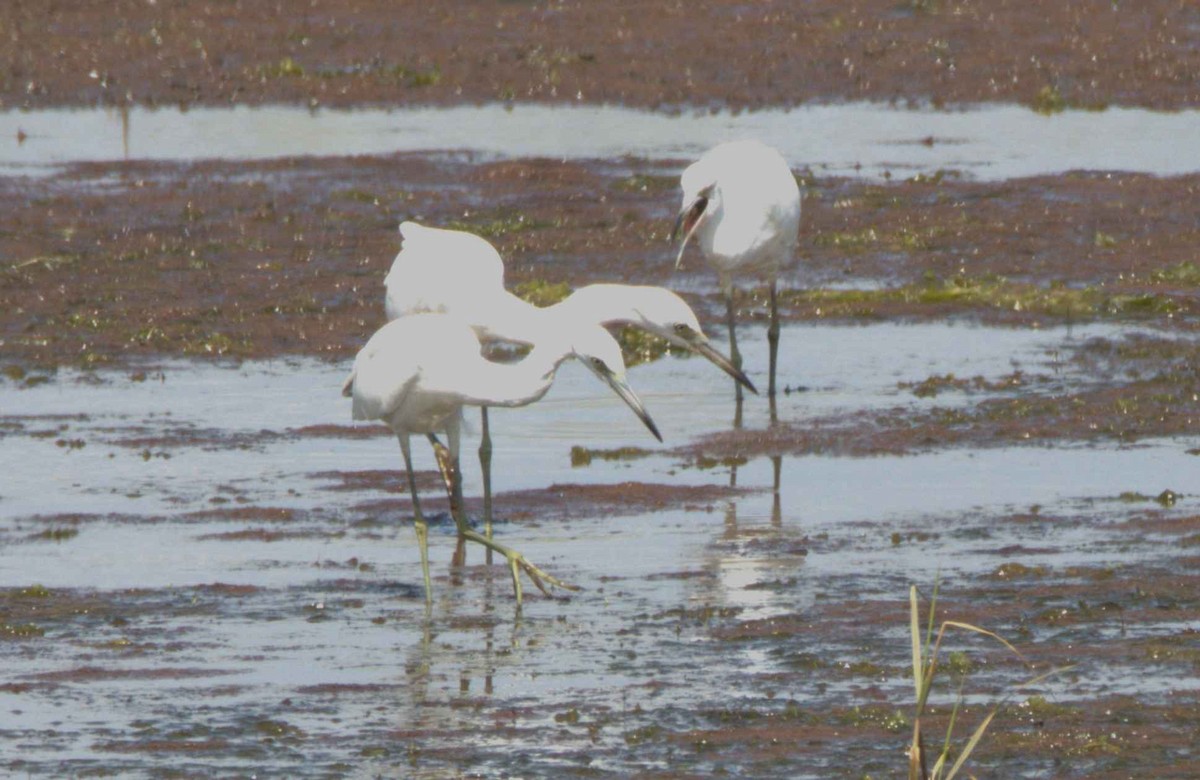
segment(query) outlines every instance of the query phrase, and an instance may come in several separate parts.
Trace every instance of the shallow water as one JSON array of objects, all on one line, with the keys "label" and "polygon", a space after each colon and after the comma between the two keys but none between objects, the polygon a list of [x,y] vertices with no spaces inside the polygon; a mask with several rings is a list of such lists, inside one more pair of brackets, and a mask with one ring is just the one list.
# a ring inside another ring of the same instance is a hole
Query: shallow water
[{"label": "shallow water", "polygon": [[1046,116],[1017,105],[984,105],[949,111],[901,108],[879,103],[846,103],[740,113],[682,113],[675,115],[611,106],[482,105],[435,108],[320,110],[276,106],[227,108],[0,111],[0,171],[38,175],[50,166],[89,161],[145,160],[268,159],[295,156],[366,155],[451,150],[505,157],[618,158],[624,156],[674,160],[693,158],[710,146],[733,137],[757,137],[777,147],[795,167],[809,167],[821,174],[879,178],[888,173],[903,176],[946,169],[989,181],[1083,169],[1140,172],[1165,176],[1200,171],[1200,111],[1158,112],[1129,108],[1088,111],[1072,110]]},{"label": "shallow water", "polygon": [[[397,469],[401,458],[389,436],[302,435],[304,426],[348,423],[348,402],[337,393],[346,367],[302,360],[232,366],[174,363],[138,382],[119,372],[88,383],[69,373],[29,390],[0,383],[3,417],[0,588],[24,588],[39,582],[55,594],[96,598],[102,603],[49,627],[45,638],[0,643],[8,680],[32,688],[0,691],[1,738],[18,749],[6,768],[46,777],[93,769],[213,777],[261,772],[294,776],[441,776],[448,771],[547,777],[621,775],[658,766],[781,777],[829,777],[834,755],[762,764],[742,755],[714,755],[660,735],[712,728],[719,713],[740,709],[776,715],[792,705],[815,713],[908,693],[904,598],[909,582],[926,586],[940,575],[945,593],[974,586],[1008,560],[1053,568],[1167,565],[1176,549],[1118,525],[1140,506],[1113,500],[1120,492],[1185,494],[1174,513],[1194,512],[1195,459],[1183,441],[1152,441],[1139,446],[1038,447],[938,451],[907,457],[787,457],[776,499],[770,459],[710,469],[685,468],[672,454],[571,467],[570,446],[661,448],[583,370],[568,368],[544,403],[494,414],[497,492],[628,480],[675,485],[739,485],[748,491],[690,506],[667,501],[661,511],[501,521],[496,533],[555,574],[585,587],[566,601],[531,595],[517,616],[503,569],[482,567],[475,549],[464,572],[447,567],[454,535],[444,519],[431,529],[435,598],[431,619],[423,617],[418,560],[404,496],[363,487],[331,492],[337,474]],[[785,382],[810,388],[780,399],[784,421],[927,402],[896,386],[936,373],[997,378],[1015,370],[1052,375],[1066,388],[1080,383],[1060,353],[1083,338],[1120,332],[1109,326],[1021,331],[962,326],[881,324],[859,327],[793,326],[784,331]],[[666,359],[630,372],[671,446],[729,427],[731,384],[699,359]],[[1125,691],[1133,677],[1144,696],[1197,688],[1197,682],[1124,662],[1080,669],[1067,685],[1050,686],[1057,702]],[[894,600],[894,629],[871,635],[836,613],[836,604]],[[713,631],[775,620],[813,621],[805,631],[731,642]],[[866,658],[883,670],[874,674],[796,673],[810,655],[848,665]],[[1184,631],[1166,612],[1162,624],[1122,626],[1135,636]],[[762,330],[747,328],[747,364],[765,364]],[[294,509],[290,520],[237,515],[239,509]],[[289,532],[273,541],[220,535],[253,529]],[[751,399],[746,426],[766,425],[765,400]],[[36,537],[40,530],[75,527],[79,534],[58,543]],[[894,767],[896,744],[861,748]],[[991,683],[1029,675],[1003,667],[988,672]],[[83,440],[82,449],[57,446],[59,438]]]},{"label": "shallow water", "polygon": [[[289,432],[312,425],[349,425],[349,402],[338,392],[349,367],[308,360],[287,360],[225,367],[175,362],[149,372],[145,381],[132,381],[127,374],[100,374],[101,382],[81,382],[83,376],[65,370],[57,381],[22,390],[10,383],[0,384],[0,412],[21,420],[30,433],[54,432],[24,443],[20,457],[10,457],[0,503],[8,515],[75,511],[83,495],[94,513],[148,514],[171,511],[177,501],[200,501],[213,485],[229,485],[281,506],[303,506],[305,498],[287,492],[307,488],[306,474],[340,469],[395,468],[400,457],[396,444],[372,439],[332,443],[321,439],[296,438]],[[1122,328],[1104,325],[1030,331],[936,324],[789,327],[783,337],[787,358],[781,363],[779,385],[805,388],[778,400],[782,421],[908,404],[950,406],[977,402],[979,394],[920,399],[898,386],[938,375],[995,379],[1019,370],[1071,379],[1062,354],[1064,346],[1122,332]],[[496,468],[497,492],[543,487],[556,482],[590,481],[648,467],[645,461],[571,468],[570,447],[667,449],[700,435],[726,430],[732,421],[732,386],[700,358],[671,358],[631,369],[630,378],[665,436],[661,446],[585,371],[569,361],[544,401],[526,409],[492,412],[498,459],[512,466]],[[765,365],[765,338],[743,337],[747,366]],[[743,422],[749,428],[765,427],[768,407],[751,397]],[[464,452],[476,449],[477,416],[468,413]],[[671,479],[706,481],[707,475],[682,472]],[[418,463],[432,469],[432,458],[419,448]],[[478,490],[477,473],[469,471],[467,490]],[[88,443],[79,450],[59,445],[72,439]],[[44,487],[49,473],[55,489],[49,497]],[[671,463],[652,468],[661,476]]]}]

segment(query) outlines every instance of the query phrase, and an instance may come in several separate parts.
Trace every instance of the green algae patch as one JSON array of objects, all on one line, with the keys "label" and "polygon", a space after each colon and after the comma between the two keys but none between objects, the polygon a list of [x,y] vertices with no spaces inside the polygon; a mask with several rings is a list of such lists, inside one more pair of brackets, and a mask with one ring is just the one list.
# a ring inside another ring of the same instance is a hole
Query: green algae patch
[{"label": "green algae patch", "polygon": [[45,630],[36,624],[30,623],[20,624],[14,623],[0,622],[0,639],[16,639],[37,638],[45,636]]},{"label": "green algae patch", "polygon": [[535,306],[542,307],[550,306],[558,303],[565,299],[572,291],[568,284],[560,282],[552,282],[542,279],[533,279],[518,283],[513,288],[513,293],[523,300]]},{"label": "green algae patch", "polygon": [[304,732],[300,729],[283,721],[268,719],[257,720],[252,726],[255,732],[265,737],[280,739],[292,739],[299,738],[304,736]]},{"label": "green algae patch", "polygon": [[889,233],[873,227],[867,227],[854,231],[828,231],[819,233],[812,238],[814,245],[821,248],[830,248],[852,254],[872,250],[880,250],[898,252],[927,251],[934,248],[938,240],[945,232],[945,228],[936,226],[920,229],[902,227]]},{"label": "green algae patch", "polygon": [[616,181],[612,186],[614,190],[623,192],[656,193],[671,192],[678,188],[678,178],[673,176],[652,175],[638,173]]},{"label": "green algae patch", "polygon": [[1068,106],[1067,102],[1055,85],[1048,85],[1041,88],[1032,100],[1031,107],[1035,112],[1045,115],[1050,115],[1063,112]]},{"label": "green algae patch", "polygon": [[291,57],[285,57],[274,63],[259,65],[256,69],[257,75],[263,79],[298,78],[304,77],[305,69]]},{"label": "green algae patch", "polygon": [[1045,577],[1049,573],[1049,569],[1044,565],[1030,566],[1017,562],[1007,562],[999,566],[992,574],[992,578],[1008,580]]},{"label": "green algae patch", "polygon": [[59,528],[47,529],[34,535],[33,538],[37,540],[59,542],[67,541],[76,537],[80,533],[77,528]]},{"label": "green algae patch", "polygon": [[593,460],[618,461],[630,461],[639,459],[653,455],[651,451],[636,447],[624,447],[612,449],[591,449],[576,445],[571,448],[570,455],[572,467],[584,467],[591,464]]},{"label": "green algae patch", "polygon": [[580,714],[577,708],[572,708],[564,712],[560,712],[555,714],[554,718],[556,723],[563,723],[569,725],[576,725],[580,720]]},{"label": "green algae patch", "polygon": [[1167,315],[1182,311],[1185,305],[1171,296],[1153,293],[1114,293],[1095,286],[1071,287],[1060,283],[1040,284],[1013,281],[999,276],[981,276],[956,275],[946,279],[929,276],[919,282],[881,289],[826,289],[786,291],[779,293],[788,306],[812,310],[817,316],[838,317],[875,317],[883,307],[905,306],[922,309],[954,311],[972,309],[985,309],[1038,314],[1067,318],[1134,318]]},{"label": "green algae patch", "polygon": [[900,733],[910,727],[910,722],[908,718],[903,712],[888,705],[881,704],[877,705],[870,704],[832,712],[831,721],[836,724],[856,728],[880,728],[890,733]]},{"label": "green algae patch", "polygon": [[914,396],[922,398],[933,397],[946,390],[965,390],[971,387],[971,380],[958,378],[953,373],[943,375],[933,375],[919,382],[901,382],[897,385],[899,389],[909,389]]},{"label": "green algae patch", "polygon": [[712,457],[703,455],[699,455],[686,467],[690,467],[705,471],[720,468],[730,468],[742,466],[750,461],[747,457],[738,455],[722,457]]},{"label": "green algae patch", "polygon": [[1186,261],[1179,264],[1151,272],[1149,277],[1153,283],[1189,286],[1200,286],[1200,265],[1190,261]]},{"label": "green algae patch", "polygon": [[488,239],[495,239],[524,232],[562,226],[558,220],[534,220],[521,213],[507,212],[498,212],[491,215],[479,215],[462,219],[451,220],[443,226],[447,229],[466,231]]},{"label": "green algae patch", "polygon": [[1170,489],[1165,489],[1156,495],[1152,496],[1133,491],[1125,491],[1119,494],[1115,500],[1124,503],[1156,503],[1164,507],[1172,507],[1178,500],[1181,495]]},{"label": "green algae patch", "polygon": [[1061,704],[1050,701],[1041,695],[1032,695],[1018,705],[1021,714],[1040,719],[1056,718],[1061,719],[1079,719],[1081,714],[1077,708],[1065,704]]},{"label": "green algae patch", "polygon": [[26,377],[27,373],[25,369],[21,366],[16,364],[9,364],[0,370],[0,375],[14,382],[20,382]]},{"label": "green algae patch", "polygon": [[635,327],[627,326],[619,332],[617,339],[622,349],[623,356],[627,367],[653,362],[671,353],[671,343],[653,334]]}]

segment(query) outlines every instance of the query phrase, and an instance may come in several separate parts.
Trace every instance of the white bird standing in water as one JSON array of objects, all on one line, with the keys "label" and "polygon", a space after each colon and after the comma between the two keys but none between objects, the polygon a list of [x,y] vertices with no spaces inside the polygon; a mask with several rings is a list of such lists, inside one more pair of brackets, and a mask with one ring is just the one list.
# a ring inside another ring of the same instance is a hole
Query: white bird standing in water
[{"label": "white bird standing in water", "polygon": [[[777,302],[777,279],[780,268],[792,259],[796,248],[801,211],[800,190],[785,159],[775,149],[755,140],[728,142],[714,147],[686,169],[681,176],[682,206],[672,233],[672,241],[682,231],[682,240],[675,266],[679,267],[690,238],[695,235],[704,255],[719,277],[720,286],[726,297],[731,359],[739,369],[742,364],[736,342],[733,285],[734,275],[753,274],[766,278],[770,288],[769,363],[768,397],[774,406],[779,329]],[[737,402],[742,402],[741,387],[737,388]]]},{"label": "white bird standing in water", "polygon": [[[394,319],[424,311],[450,312],[471,324],[484,345],[507,341],[534,346],[549,335],[584,326],[634,326],[656,334],[677,346],[702,355],[756,393],[754,387],[740,370],[711,346],[691,308],[677,294],[660,287],[613,284],[598,284],[582,287],[557,304],[542,308],[528,303],[505,289],[503,261],[494,247],[482,237],[468,232],[427,227],[414,222],[400,224],[403,246],[385,280],[387,317]],[[485,535],[491,536],[491,442],[486,404],[481,410],[482,425],[479,455],[483,476]]]},{"label": "white bird standing in water", "polygon": [[[522,361],[512,364],[494,363],[483,356],[480,342],[470,324],[447,314],[427,313],[406,316],[391,322],[376,332],[356,356],[353,368],[343,387],[343,394],[353,398],[353,419],[383,421],[397,435],[405,462],[420,552],[427,604],[432,600],[427,547],[427,528],[420,507],[411,458],[410,435],[425,434],[431,438],[451,497],[452,513],[460,536],[504,555],[510,564],[517,604],[523,599],[519,573],[523,569],[544,593],[546,584],[574,589],[539,569],[516,551],[472,530],[456,503],[451,486],[458,482],[457,463],[463,406],[523,406],[539,399],[548,391],[560,363],[575,356],[620,395],[652,432],[658,433],[641,402],[625,380],[625,368],[619,345],[600,325],[558,329],[544,335]],[[433,435],[441,430],[447,434],[448,452],[443,455]]]}]

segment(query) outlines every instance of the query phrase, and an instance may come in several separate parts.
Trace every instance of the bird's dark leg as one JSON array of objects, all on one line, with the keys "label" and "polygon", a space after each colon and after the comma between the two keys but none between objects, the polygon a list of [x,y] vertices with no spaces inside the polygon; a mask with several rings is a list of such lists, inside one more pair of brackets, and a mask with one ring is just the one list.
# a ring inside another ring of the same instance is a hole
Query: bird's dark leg
[{"label": "bird's dark leg", "polygon": [[427,526],[420,509],[418,494],[414,472],[412,466],[409,440],[407,435],[398,436],[405,463],[414,517],[414,525],[420,551],[423,578],[425,590],[426,604],[430,605],[432,601],[430,572],[429,568],[427,542]]},{"label": "bird's dark leg", "polygon": [[[459,518],[466,523],[465,504],[460,465],[456,456],[453,460],[452,472],[455,478],[450,481],[448,491],[451,515],[455,518],[457,528]],[[457,539],[455,552],[452,558],[452,566],[464,566],[466,562],[466,547],[464,537],[460,534]]]},{"label": "bird's dark leg", "polygon": [[[463,536],[458,536],[456,542],[456,547],[451,559],[451,567],[460,567],[465,566],[466,558],[466,540]],[[461,585],[461,577],[453,576],[452,583],[456,585]]]},{"label": "bird's dark leg", "polygon": [[446,446],[442,444],[434,434],[430,433],[426,435],[434,451],[436,460],[447,494],[450,508],[450,512],[456,523],[456,527],[461,527],[466,524],[465,507],[461,482],[459,464]]},{"label": "bird's dark leg", "polygon": [[[491,477],[492,447],[489,425],[489,414],[488,409],[485,405],[481,410],[481,440],[479,448],[479,456],[483,485],[484,534],[488,539],[492,539],[492,500]],[[492,551],[489,547],[486,554],[486,564],[492,564]]]},{"label": "bird's dark leg", "polygon": [[769,369],[768,394],[771,418],[772,423],[776,423],[776,376],[778,349],[780,334],[780,327],[777,300],[777,281],[772,279],[769,286],[770,316],[770,322],[768,330],[769,354]]},{"label": "bird's dark leg", "polygon": [[772,518],[772,524],[776,526],[780,526],[782,521],[780,492],[781,482],[781,475],[782,455],[776,455],[771,457],[773,468],[773,495]]},{"label": "bird's dark leg", "polygon": [[[450,452],[438,439],[434,434],[430,433],[426,435],[435,453],[435,457],[447,494],[452,518],[454,518],[457,528],[466,522],[461,481],[454,476],[460,472]],[[465,539],[460,532],[451,561],[451,567],[460,567],[465,565]]]},{"label": "bird's dark leg", "polygon": [[[545,572],[524,558],[522,554],[471,529],[462,512],[452,512],[460,538],[480,544],[505,556],[510,566],[515,594],[518,605],[522,602],[523,594],[519,574],[523,570],[544,594],[549,595],[546,584],[570,590],[578,590],[577,587],[561,581]],[[454,482],[461,480],[455,469],[452,454],[434,436],[430,435],[439,469],[448,492],[452,493]]]},{"label": "bird's dark leg", "polygon": [[[736,332],[734,294],[731,286],[726,293],[727,315],[727,325],[729,334],[730,352],[730,360],[737,369],[742,370],[742,357],[737,347]],[[743,402],[743,393],[741,385],[735,381],[735,396],[738,409],[737,417],[740,419],[741,406]],[[735,427],[741,426],[735,423]]]}]

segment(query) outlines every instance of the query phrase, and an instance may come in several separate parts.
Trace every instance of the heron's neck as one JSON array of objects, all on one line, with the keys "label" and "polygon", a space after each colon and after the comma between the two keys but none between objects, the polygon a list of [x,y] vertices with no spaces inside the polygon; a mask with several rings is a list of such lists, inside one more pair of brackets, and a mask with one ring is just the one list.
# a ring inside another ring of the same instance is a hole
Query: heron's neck
[{"label": "heron's neck", "polygon": [[710,201],[706,210],[705,217],[696,230],[696,239],[706,253],[711,251],[719,228],[727,224],[726,219],[727,215],[722,196],[716,195]]},{"label": "heron's neck", "polygon": [[492,303],[488,311],[487,321],[475,327],[484,341],[505,341],[533,345],[542,339],[547,328],[544,311],[507,291],[503,291]]},{"label": "heron's neck", "polygon": [[543,340],[536,343],[526,358],[514,363],[488,363],[485,372],[475,378],[476,386],[466,393],[465,401],[479,405],[504,407],[521,406],[538,400],[549,390],[559,365],[571,355],[570,349],[554,344],[557,339]]},{"label": "heron's neck", "polygon": [[561,317],[573,321],[605,326],[642,325],[644,318],[636,307],[637,293],[641,288],[633,285],[615,284],[591,284],[577,289],[560,302],[545,309],[554,317]]}]

